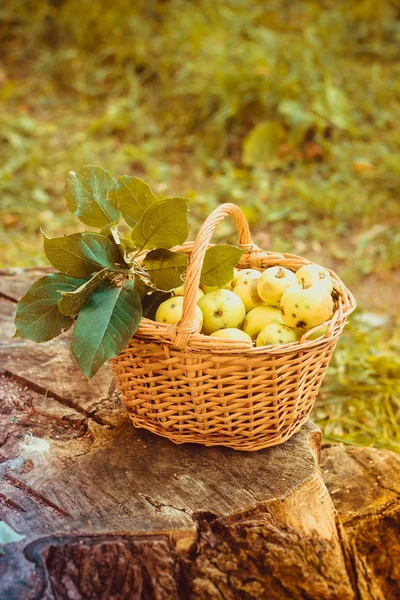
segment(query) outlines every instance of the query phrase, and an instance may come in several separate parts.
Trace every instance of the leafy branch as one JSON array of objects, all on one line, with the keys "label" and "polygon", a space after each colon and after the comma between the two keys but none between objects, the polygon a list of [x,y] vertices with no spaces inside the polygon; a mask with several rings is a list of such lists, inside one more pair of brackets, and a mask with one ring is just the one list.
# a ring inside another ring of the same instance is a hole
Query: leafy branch
[{"label": "leafy branch", "polygon": [[[50,239],[44,234],[44,250],[47,258],[57,272],[44,276],[33,284],[17,305],[15,321],[16,336],[43,343],[61,334],[74,325],[71,348],[78,365],[87,376],[92,377],[104,362],[117,355],[125,348],[136,331],[142,317],[153,318],[158,305],[170,295],[172,290],[182,285],[187,267],[187,254],[172,250],[176,246],[183,245],[188,235],[188,200],[180,197],[158,198],[146,183],[136,177],[122,176],[117,180],[105,169],[90,165],[69,174],[66,186],[66,199],[69,209],[86,225],[99,231],[88,231]],[[212,247],[207,251],[201,277],[205,285],[222,285],[233,277],[233,269],[244,252],[236,247],[222,245]]]}]

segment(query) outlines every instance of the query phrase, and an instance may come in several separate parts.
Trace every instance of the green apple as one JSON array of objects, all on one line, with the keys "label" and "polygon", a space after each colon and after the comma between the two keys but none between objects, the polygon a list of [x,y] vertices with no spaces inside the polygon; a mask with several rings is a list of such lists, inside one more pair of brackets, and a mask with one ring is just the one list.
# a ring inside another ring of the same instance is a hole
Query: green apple
[{"label": "green apple", "polygon": [[209,335],[213,332],[223,328],[238,328],[242,323],[246,315],[245,307],[241,299],[231,291],[223,289],[219,289],[216,291],[210,292],[206,294],[199,300],[198,304],[203,314],[203,333]]},{"label": "green apple", "polygon": [[266,269],[261,275],[257,283],[258,294],[266,304],[274,306],[279,306],[280,300],[284,291],[289,287],[297,283],[296,275],[288,269],[279,266],[275,266]]},{"label": "green apple", "polygon": [[296,284],[286,289],[281,298],[281,312],[284,323],[289,326],[302,331],[308,330],[326,321],[332,317],[333,309],[333,301],[331,296],[324,284],[317,283],[309,286]]},{"label": "green apple", "polygon": [[[185,288],[183,283],[182,285],[172,290],[172,294],[175,296],[184,296],[185,292]],[[197,302],[204,294],[204,292],[199,288],[197,291]]]},{"label": "green apple", "polygon": [[[184,297],[182,296],[174,296],[161,303],[156,312],[155,321],[170,324],[174,323],[178,321],[182,318],[182,313]],[[202,312],[198,306],[196,306],[196,317],[202,324],[203,320],[203,316]]]},{"label": "green apple", "polygon": [[259,334],[265,327],[271,323],[283,324],[282,317],[279,308],[263,305],[253,309],[249,312],[248,312],[244,321],[242,329],[254,340],[256,339]]},{"label": "green apple", "polygon": [[282,344],[286,344],[298,341],[297,333],[291,328],[285,325],[276,323],[271,323],[261,331],[257,338],[256,342],[256,346],[260,346]]},{"label": "green apple", "polygon": [[240,283],[233,288],[233,292],[239,296],[242,300],[245,306],[247,312],[251,311],[251,310],[260,305],[265,304],[258,294],[257,289],[257,279],[246,280],[246,282]]},{"label": "green apple", "polygon": [[238,271],[232,281],[232,289],[233,289],[238,285],[242,283],[246,283],[250,280],[253,279],[257,279],[259,278],[261,273],[255,269],[241,269],[243,270],[238,270]]},{"label": "green apple", "polygon": [[315,264],[311,264],[309,265],[305,265],[299,269],[296,273],[296,277],[299,284],[303,281],[306,286],[311,285],[315,283],[322,283],[327,289],[329,293],[332,293],[333,287],[333,283],[329,273],[325,268],[319,265]]},{"label": "green apple", "polygon": [[227,328],[225,329],[220,329],[212,333],[210,337],[215,337],[219,338],[228,339],[238,340],[252,342],[251,337],[246,333],[240,329],[236,328]]}]

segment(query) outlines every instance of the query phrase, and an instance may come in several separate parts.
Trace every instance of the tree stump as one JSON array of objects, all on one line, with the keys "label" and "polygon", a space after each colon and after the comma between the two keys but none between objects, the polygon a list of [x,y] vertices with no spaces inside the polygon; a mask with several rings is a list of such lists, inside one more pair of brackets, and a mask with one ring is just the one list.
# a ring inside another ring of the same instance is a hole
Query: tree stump
[{"label": "tree stump", "polygon": [[392,453],[366,449],[329,446],[320,453],[321,433],[310,421],[285,444],[253,453],[186,444],[179,446],[142,430],[134,430],[118,398],[109,367],[104,367],[90,382],[78,371],[68,350],[68,333],[42,346],[12,338],[15,302],[44,270],[5,272],[0,276],[1,331],[0,364],[0,518],[25,538],[4,546],[0,561],[0,598],[6,600],[132,600],[141,599],[168,600],[214,599],[323,600],[388,600],[400,597],[400,459]]}]

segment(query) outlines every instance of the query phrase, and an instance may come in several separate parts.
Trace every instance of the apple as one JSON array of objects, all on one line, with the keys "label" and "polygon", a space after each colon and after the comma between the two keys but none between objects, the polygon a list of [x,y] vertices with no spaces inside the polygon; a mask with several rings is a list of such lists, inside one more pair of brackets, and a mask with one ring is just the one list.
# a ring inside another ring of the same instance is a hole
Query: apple
[{"label": "apple", "polygon": [[[178,321],[182,318],[182,313],[184,297],[182,296],[174,296],[161,303],[156,312],[155,321],[170,324],[174,323]],[[203,316],[202,312],[198,306],[196,306],[196,317],[202,324],[203,320]]]},{"label": "apple", "polygon": [[238,284],[233,288],[233,292],[239,296],[242,300],[246,308],[246,312],[250,311],[256,307],[264,304],[263,300],[259,297],[257,290],[257,279],[250,279]]},{"label": "apple", "polygon": [[235,276],[232,281],[232,289],[233,289],[238,285],[242,283],[246,283],[250,280],[253,279],[257,279],[260,277],[261,273],[255,269],[241,269],[243,270],[238,270],[237,274]]},{"label": "apple", "polygon": [[284,323],[289,326],[302,331],[308,330],[326,321],[332,317],[333,309],[333,301],[331,296],[324,284],[317,283],[309,286],[296,284],[286,289],[281,298],[281,312]]},{"label": "apple", "polygon": [[285,325],[276,323],[271,323],[264,328],[259,334],[256,341],[256,346],[260,346],[281,344],[285,344],[298,341],[297,333],[291,328]]},{"label": "apple", "polygon": [[210,293],[211,292],[216,291],[220,289],[218,286],[208,286],[202,283],[200,283],[202,291],[203,289],[204,294]]},{"label": "apple", "polygon": [[252,342],[251,337],[246,333],[240,329],[236,328],[227,328],[225,329],[220,329],[211,333],[211,337],[215,337],[219,338],[228,339],[238,340]]},{"label": "apple", "polygon": [[261,298],[266,304],[274,306],[279,306],[280,300],[284,291],[289,287],[297,283],[296,275],[288,269],[278,266],[268,268],[263,272],[258,280],[257,285],[258,293]]},{"label": "apple", "polygon": [[183,283],[178,287],[177,287],[172,290],[172,294],[175,296],[184,296],[184,283]]},{"label": "apple", "polygon": [[326,334],[328,330],[328,326],[326,326],[314,332],[307,337],[307,340],[314,340],[318,339]]},{"label": "apple", "polygon": [[319,265],[315,264],[311,264],[309,265],[305,265],[299,269],[296,273],[296,277],[300,285],[304,281],[305,286],[310,285],[316,283],[322,283],[327,289],[329,293],[332,293],[333,287],[333,283],[329,273],[325,268]]},{"label": "apple", "polygon": [[282,317],[279,308],[263,305],[253,309],[249,312],[248,312],[244,321],[242,329],[254,340],[256,339],[259,334],[265,327],[271,323],[283,324]]},{"label": "apple", "polygon": [[[172,294],[175,296],[184,296],[185,292],[185,288],[183,283],[182,285],[172,290]],[[199,288],[197,291],[197,302],[204,294],[204,292]]]},{"label": "apple", "polygon": [[223,289],[218,289],[217,291],[213,291],[206,294],[199,300],[198,304],[203,314],[203,333],[209,335],[215,331],[224,328],[238,328],[242,323],[246,314],[245,307],[241,299],[231,291]]}]

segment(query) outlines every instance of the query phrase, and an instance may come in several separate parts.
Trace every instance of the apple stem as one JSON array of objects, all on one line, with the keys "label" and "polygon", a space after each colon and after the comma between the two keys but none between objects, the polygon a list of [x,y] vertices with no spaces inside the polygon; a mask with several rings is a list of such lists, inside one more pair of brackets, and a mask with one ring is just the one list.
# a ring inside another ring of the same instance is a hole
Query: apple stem
[{"label": "apple stem", "polygon": [[283,270],[281,269],[283,268],[279,268],[279,269],[276,274],[276,278],[283,278],[284,276],[285,275]]},{"label": "apple stem", "polygon": [[305,286],[305,280],[303,277],[301,280],[302,288],[305,289],[306,289]]}]

